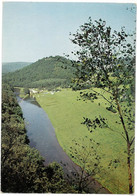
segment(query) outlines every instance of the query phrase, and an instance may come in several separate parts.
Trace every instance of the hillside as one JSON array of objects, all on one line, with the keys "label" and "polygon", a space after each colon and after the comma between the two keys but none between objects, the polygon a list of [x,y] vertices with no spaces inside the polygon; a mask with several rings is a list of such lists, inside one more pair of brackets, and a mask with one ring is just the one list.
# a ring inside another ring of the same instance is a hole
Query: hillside
[{"label": "hillside", "polygon": [[7,63],[2,63],[2,72],[3,74],[16,71],[17,70],[21,69],[26,66],[32,63],[28,62],[9,62]]},{"label": "hillside", "polygon": [[[63,57],[57,56],[55,57],[48,57],[41,59],[34,63],[12,73],[5,74],[3,77],[3,81],[7,82],[14,86],[24,87],[35,88],[44,88],[42,87],[50,88],[54,88],[60,86],[64,87],[68,86],[73,76],[73,70],[71,66],[71,61]],[[68,68],[64,70],[64,66]]]}]

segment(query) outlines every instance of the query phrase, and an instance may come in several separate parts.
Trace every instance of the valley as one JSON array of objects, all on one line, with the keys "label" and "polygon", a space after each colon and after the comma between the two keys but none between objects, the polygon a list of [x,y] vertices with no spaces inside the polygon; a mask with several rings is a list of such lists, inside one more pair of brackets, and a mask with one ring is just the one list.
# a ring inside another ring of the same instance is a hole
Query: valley
[{"label": "valley", "polygon": [[28,193],[36,194],[135,194],[136,181],[135,180],[135,128],[136,68],[136,5],[134,2],[114,3],[81,2],[14,2],[2,1],[2,67],[1,114],[1,193],[16,194]]},{"label": "valley", "polygon": [[[63,159],[58,158],[54,158],[54,154],[48,158],[49,152],[47,151],[50,145],[45,141],[47,132],[45,132],[46,128],[41,128],[44,126],[38,122],[45,118],[41,117],[35,125],[35,119],[30,123],[32,128],[31,132],[29,137],[29,127],[26,123],[26,127],[30,141],[30,146],[35,147],[44,158],[48,160],[56,161],[62,165],[65,156],[69,156],[68,160],[72,160],[76,165],[80,166],[81,171],[85,172],[101,184],[104,188],[112,193],[118,194],[116,193],[124,194],[128,192],[128,180],[126,158],[126,151],[125,153],[126,143],[123,136],[122,138],[122,127],[119,118],[119,113],[113,108],[111,108],[107,100],[111,98],[108,92],[103,90],[99,87],[89,88],[89,84],[82,88],[73,84],[75,79],[73,73],[74,69],[71,66],[71,61],[58,56],[56,57],[52,57],[44,58],[15,72],[3,75],[3,83],[9,83],[14,87],[14,91],[18,92],[22,101],[19,103],[22,109],[25,119],[25,111],[23,107],[29,97],[33,97],[41,107],[47,114],[55,130],[55,134],[59,145],[65,154]],[[94,130],[90,131],[84,122],[85,119],[97,119],[97,116],[103,116],[104,119],[107,119],[107,123],[100,127],[96,126]],[[41,142],[38,136],[42,136],[39,132],[41,129],[44,134]],[[133,173],[134,165],[134,157],[132,157],[131,165]],[[30,108],[27,112],[29,117],[31,112],[34,115],[33,109]],[[127,102],[124,102],[122,107],[129,107]],[[95,97],[94,101],[88,98],[89,95]],[[97,99],[95,95],[95,91],[98,96]],[[65,173],[67,173],[67,168],[65,168]],[[92,190],[96,190],[95,185]],[[133,137],[134,133],[129,136]],[[128,124],[128,120],[124,122]],[[109,123],[109,127],[105,126]],[[33,140],[31,138],[33,134]],[[46,156],[45,152],[48,153]],[[36,126],[37,128],[35,133]]]}]

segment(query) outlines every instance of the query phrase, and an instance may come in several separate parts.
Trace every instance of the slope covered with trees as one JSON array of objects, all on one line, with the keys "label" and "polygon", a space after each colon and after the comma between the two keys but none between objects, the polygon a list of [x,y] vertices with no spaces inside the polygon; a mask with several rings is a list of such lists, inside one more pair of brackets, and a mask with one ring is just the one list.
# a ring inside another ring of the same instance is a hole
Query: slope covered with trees
[{"label": "slope covered with trees", "polygon": [[29,141],[27,137],[23,119],[23,115],[21,109],[18,104],[16,100],[15,96],[10,86],[4,83],[2,87],[2,139],[1,166],[1,171],[2,183],[1,188],[2,192],[11,193],[43,193],[47,192],[56,193],[74,192],[74,190],[68,185],[64,179],[62,169],[59,164],[53,163],[45,167],[43,158],[39,155],[38,151],[28,145]]},{"label": "slope covered with trees", "polygon": [[28,62],[9,62],[7,63],[2,63],[2,72],[3,74],[16,71],[17,70],[21,69],[26,66],[32,63]]},{"label": "slope covered with trees", "polygon": [[[41,59],[34,63],[20,70],[13,72],[15,73],[10,73],[6,74],[3,78],[4,81],[9,82],[9,83],[14,86],[25,87],[43,88],[41,87],[54,88],[60,86],[64,87],[68,86],[73,76],[73,68],[69,65],[71,65],[71,61],[63,57],[57,56],[55,57],[50,57]],[[64,67],[67,67],[67,69],[64,69]]]}]

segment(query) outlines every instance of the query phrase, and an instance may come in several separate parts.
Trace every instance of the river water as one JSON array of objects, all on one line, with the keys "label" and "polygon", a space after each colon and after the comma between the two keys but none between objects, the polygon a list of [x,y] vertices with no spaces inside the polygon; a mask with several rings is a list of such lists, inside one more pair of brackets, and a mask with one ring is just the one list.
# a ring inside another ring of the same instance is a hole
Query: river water
[{"label": "river water", "polygon": [[[45,160],[45,165],[48,165],[49,163],[56,162],[60,164],[63,168],[65,176],[69,179],[74,178],[75,178],[76,174],[80,172],[80,168],[71,160],[63,150],[59,144],[56,137],[54,128],[53,127],[48,116],[45,112],[34,99],[29,97],[29,98],[24,100],[17,96],[17,99],[20,106],[22,110],[24,119],[25,119],[25,125],[27,132],[28,137],[30,141],[30,146],[36,148],[43,157]],[[90,193],[110,193],[106,189],[101,186],[98,182],[92,180],[92,183],[90,183]]]}]

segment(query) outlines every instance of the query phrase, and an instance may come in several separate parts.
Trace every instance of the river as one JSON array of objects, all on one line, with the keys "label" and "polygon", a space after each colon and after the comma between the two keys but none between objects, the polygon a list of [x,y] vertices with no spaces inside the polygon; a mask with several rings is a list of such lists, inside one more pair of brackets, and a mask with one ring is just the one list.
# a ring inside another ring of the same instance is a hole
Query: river
[{"label": "river", "polygon": [[[45,165],[47,165],[52,162],[56,162],[60,164],[63,168],[64,172],[66,178],[70,179],[75,177],[80,171],[80,167],[77,166],[67,155],[63,150],[59,144],[56,137],[54,128],[53,127],[48,116],[45,112],[34,99],[35,98],[30,98],[30,97],[24,100],[17,96],[17,99],[20,106],[22,110],[24,119],[25,119],[25,125],[27,132],[28,137],[30,141],[30,146],[36,148],[44,159],[45,159]],[[90,188],[89,192],[92,193],[111,193],[103,187],[96,181],[95,182],[92,178],[92,182],[90,184]]]}]

